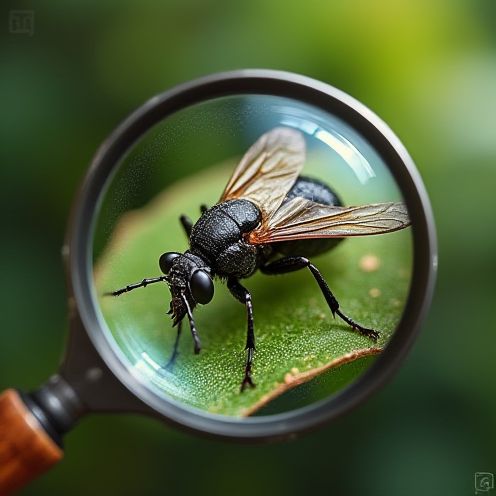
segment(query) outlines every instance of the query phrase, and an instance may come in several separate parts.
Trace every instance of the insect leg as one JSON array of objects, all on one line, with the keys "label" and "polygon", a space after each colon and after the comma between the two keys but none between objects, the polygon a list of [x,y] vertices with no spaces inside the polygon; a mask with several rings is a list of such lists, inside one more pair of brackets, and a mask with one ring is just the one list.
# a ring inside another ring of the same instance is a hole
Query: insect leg
[{"label": "insect leg", "polygon": [[255,387],[254,383],[251,376],[253,359],[255,348],[254,323],[253,320],[253,310],[251,296],[248,290],[241,285],[237,279],[229,278],[227,282],[227,285],[231,293],[235,298],[246,306],[247,314],[247,339],[245,349],[247,352],[247,356],[244,377],[241,386],[241,392],[248,386]]},{"label": "insect leg", "polygon": [[177,329],[177,333],[174,345],[173,352],[165,368],[172,368],[179,353],[178,352],[178,347],[180,339],[182,328],[182,319],[178,324]]},{"label": "insect leg", "polygon": [[285,257],[262,266],[260,269],[264,274],[281,274],[294,271],[305,268],[309,269],[317,282],[323,294],[330,309],[334,316],[337,314],[341,319],[350,325],[353,329],[357,330],[362,334],[369,337],[374,341],[378,341],[379,333],[372,329],[366,328],[357,323],[343,313],[339,308],[339,304],[320,272],[306,257]]},{"label": "insect leg", "polygon": [[201,345],[197,330],[195,324],[191,309],[188,302],[186,297],[182,293],[181,297],[186,309],[190,326],[191,333],[194,341],[194,353],[199,354],[201,349]]},{"label": "insect leg", "polygon": [[154,278],[144,279],[138,283],[127,285],[126,287],[119,289],[115,291],[105,293],[106,296],[118,296],[126,292],[128,292],[141,287],[145,287],[150,284],[160,282],[166,280],[166,276],[161,276]]},{"label": "insect leg", "polygon": [[206,204],[201,204],[200,206],[200,210],[201,214],[205,213],[209,208]]},{"label": "insect leg", "polygon": [[191,232],[193,225],[193,223],[189,217],[185,215],[181,215],[180,218],[180,222],[189,240],[191,233]]}]

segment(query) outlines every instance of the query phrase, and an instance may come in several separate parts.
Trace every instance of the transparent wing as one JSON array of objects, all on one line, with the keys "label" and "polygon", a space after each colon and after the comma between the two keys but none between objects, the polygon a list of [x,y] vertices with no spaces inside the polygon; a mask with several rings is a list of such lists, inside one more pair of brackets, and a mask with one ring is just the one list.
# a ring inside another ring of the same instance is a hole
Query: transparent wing
[{"label": "transparent wing", "polygon": [[278,127],[262,135],[248,150],[235,170],[222,195],[220,201],[240,198],[249,200],[256,204],[262,212],[266,216],[276,211],[295,182],[304,164],[305,158],[305,143],[302,133],[290,128]]},{"label": "transparent wing", "polygon": [[261,226],[249,234],[248,241],[253,244],[258,244],[302,239],[321,238],[338,238],[354,236],[361,236],[386,233],[402,229],[411,225],[405,203],[381,203],[358,206],[339,207],[319,204],[300,197],[297,197],[283,203],[274,213],[262,222]]}]

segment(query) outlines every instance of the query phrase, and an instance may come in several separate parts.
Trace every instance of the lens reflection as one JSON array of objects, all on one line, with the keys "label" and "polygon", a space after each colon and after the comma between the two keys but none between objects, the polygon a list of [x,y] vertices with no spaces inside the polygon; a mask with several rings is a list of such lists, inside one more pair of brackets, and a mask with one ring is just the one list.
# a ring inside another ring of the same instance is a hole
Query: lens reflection
[{"label": "lens reflection", "polygon": [[[116,343],[134,376],[164,397],[208,412],[232,416],[267,415],[297,409],[335,394],[362,375],[387,344],[400,319],[409,290],[412,265],[411,227],[383,234],[351,237],[340,242],[331,241],[326,252],[312,256],[318,249],[302,243],[290,254],[308,257],[326,281],[340,305],[335,318],[313,274],[307,267],[274,277],[259,272],[238,282],[251,292],[256,343],[251,376],[256,387],[241,389],[246,367],[247,316],[242,294],[235,299],[223,280],[214,279],[215,292],[211,303],[191,308],[202,351],[195,355],[195,341],[190,329],[187,304],[180,297],[181,291],[172,287],[172,306],[170,281],[155,279],[164,275],[159,266],[160,257],[169,252],[183,253],[189,248],[187,220],[179,221],[186,214],[195,223],[201,216],[200,205],[215,206],[242,156],[261,136],[277,127],[293,130],[303,137],[307,153],[302,174],[331,188],[344,206],[403,201],[399,189],[383,160],[362,136],[340,119],[315,108],[290,99],[261,95],[219,98],[181,110],[153,127],[133,146],[105,187],[94,233],[94,266],[95,298],[108,329],[107,338]],[[188,288],[191,280],[180,271],[209,269],[207,262],[189,259],[177,265],[177,276]],[[339,316],[340,312],[367,328],[379,331],[378,342],[354,329]],[[208,292],[208,276],[200,275],[195,282],[198,295]],[[145,278],[153,279],[114,297],[107,294],[141,281]],[[215,229],[202,233],[207,239]],[[271,261],[281,255],[274,252]]]}]

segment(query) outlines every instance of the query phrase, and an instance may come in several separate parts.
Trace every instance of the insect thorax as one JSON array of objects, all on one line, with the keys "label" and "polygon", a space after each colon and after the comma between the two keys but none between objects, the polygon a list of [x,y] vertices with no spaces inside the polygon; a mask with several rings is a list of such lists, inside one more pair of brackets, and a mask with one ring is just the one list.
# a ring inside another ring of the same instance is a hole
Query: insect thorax
[{"label": "insect thorax", "polygon": [[252,230],[258,225],[261,219],[261,214],[258,208],[252,203],[246,200],[230,200],[216,205],[204,213],[193,227],[190,239],[190,251],[209,261],[216,274],[222,277],[248,277],[257,269],[257,248],[244,242],[243,235]]}]

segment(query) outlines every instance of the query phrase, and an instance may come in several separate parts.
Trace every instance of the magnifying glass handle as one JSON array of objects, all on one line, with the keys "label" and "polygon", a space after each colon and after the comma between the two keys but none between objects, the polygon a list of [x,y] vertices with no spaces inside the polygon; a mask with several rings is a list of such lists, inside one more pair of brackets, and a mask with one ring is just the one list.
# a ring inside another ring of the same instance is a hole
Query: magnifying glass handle
[{"label": "magnifying glass handle", "polygon": [[9,496],[32,480],[46,471],[63,457],[63,451],[52,439],[35,416],[26,405],[18,392],[13,389],[9,389],[0,394],[0,496]]}]

